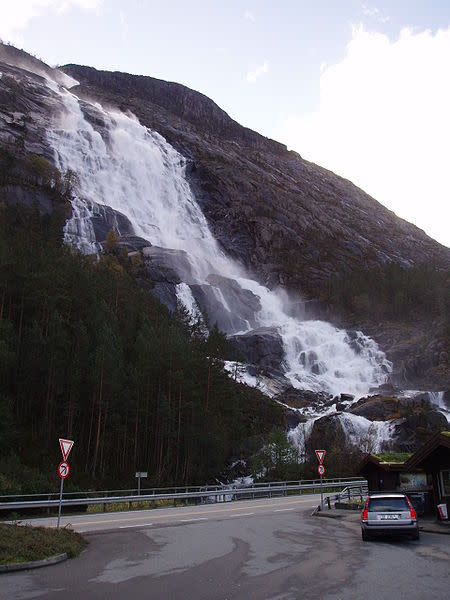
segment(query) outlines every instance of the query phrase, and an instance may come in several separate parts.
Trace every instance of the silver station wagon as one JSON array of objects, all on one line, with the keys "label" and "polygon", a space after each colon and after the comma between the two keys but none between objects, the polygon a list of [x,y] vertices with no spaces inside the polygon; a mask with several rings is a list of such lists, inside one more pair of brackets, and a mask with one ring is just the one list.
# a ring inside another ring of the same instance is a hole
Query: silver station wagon
[{"label": "silver station wagon", "polygon": [[361,518],[362,539],[365,541],[376,535],[408,535],[417,541],[419,538],[419,530],[417,516],[416,512],[409,499],[406,495],[397,493],[387,494],[378,493],[371,495],[367,498],[366,503]]}]

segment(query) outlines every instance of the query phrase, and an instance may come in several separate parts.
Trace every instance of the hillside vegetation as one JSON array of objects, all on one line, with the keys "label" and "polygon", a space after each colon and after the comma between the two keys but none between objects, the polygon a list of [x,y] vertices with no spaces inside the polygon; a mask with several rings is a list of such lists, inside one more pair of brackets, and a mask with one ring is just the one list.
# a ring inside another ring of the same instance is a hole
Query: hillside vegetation
[{"label": "hillside vegetation", "polygon": [[56,469],[60,459],[58,437],[67,437],[76,441],[70,459],[72,472],[67,485],[106,485],[133,484],[135,470],[148,470],[148,484],[203,483],[220,474],[229,459],[247,456],[259,448],[265,435],[275,427],[284,426],[284,416],[279,408],[257,391],[236,383],[225,374],[220,359],[226,345],[224,336],[215,328],[205,341],[182,312],[172,315],[151,295],[135,282],[140,277],[139,260],[132,261],[125,252],[114,249],[98,258],[82,256],[62,243],[65,199],[52,180],[38,181],[30,177],[22,185],[52,193],[63,209],[43,216],[36,207],[0,205],[0,493],[30,492],[53,488],[57,485]]}]

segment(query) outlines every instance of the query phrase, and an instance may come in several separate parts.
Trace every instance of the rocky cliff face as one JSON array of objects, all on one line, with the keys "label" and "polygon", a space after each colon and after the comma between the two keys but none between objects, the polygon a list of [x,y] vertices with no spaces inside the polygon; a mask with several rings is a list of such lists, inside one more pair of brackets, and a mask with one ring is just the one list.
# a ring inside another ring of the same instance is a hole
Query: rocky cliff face
[{"label": "rocky cliff face", "polygon": [[[70,88],[73,93],[135,114],[143,124],[160,133],[189,160],[189,178],[214,234],[226,251],[259,276],[261,282],[271,287],[283,286],[309,297],[317,297],[330,276],[358,267],[395,261],[406,266],[419,263],[450,264],[450,250],[437,243],[416,227],[398,217],[348,181],[302,158],[282,145],[239,125],[207,97],[184,86],[147,77],[100,71],[87,67],[68,65],[61,70],[55,70],[13,47],[0,45],[0,64],[4,79],[3,86],[0,79],[0,107],[3,113],[2,141],[23,139],[29,150],[48,155],[48,148],[42,140],[51,99],[42,85],[43,78],[51,74],[53,79],[72,86],[71,76],[80,84]],[[26,79],[27,85],[21,85],[20,78]]]},{"label": "rocky cliff face", "polygon": [[135,113],[142,123],[159,132],[183,154],[190,159],[190,179],[215,236],[229,254],[235,257],[271,287],[281,285],[314,297],[330,277],[344,270],[394,261],[406,266],[427,262],[443,265],[450,263],[450,250],[431,239],[421,230],[398,217],[348,181],[322,168],[303,160],[298,154],[237,124],[208,98],[183,86],[146,77],[98,71],[92,68],[68,64],[63,70],[81,83],[72,90],[79,96],[97,100]]},{"label": "rocky cliff face", "polygon": [[[187,160],[187,177],[211,230],[223,249],[268,288],[284,288],[289,294],[282,325],[291,317],[303,322],[321,313],[320,298],[332,277],[393,262],[406,268],[426,263],[440,270],[450,266],[450,250],[438,244],[416,227],[400,219],[347,180],[306,161],[282,145],[238,125],[210,99],[179,84],[120,73],[110,73],[71,64],[57,71],[20,51],[0,45],[0,202],[38,204],[44,213],[59,209],[64,217],[78,209],[70,195],[70,181],[61,178],[53,164],[56,159],[47,135],[61,109],[59,83],[82,100],[72,99],[86,123],[93,125],[93,134],[109,145],[112,133],[104,116],[91,102],[137,116],[141,123],[165,137]],[[289,379],[295,387],[286,387],[286,333],[280,324],[261,326],[257,317],[262,305],[258,290],[242,287],[234,276],[215,269],[200,280],[192,276],[193,265],[185,248],[162,247],[139,235],[128,217],[109,205],[100,185],[89,216],[95,243],[104,242],[111,227],[120,232],[119,244],[138,254],[141,266],[140,281],[171,310],[176,310],[184,285],[203,311],[227,333],[233,354],[251,365],[246,374],[285,407],[288,421],[306,457],[321,439],[339,449],[347,442],[356,446],[380,449],[396,444],[399,449],[415,448],[429,433],[447,428],[450,417],[448,398],[443,394],[423,399],[415,394],[404,400],[399,388],[441,390],[450,388],[448,339],[441,339],[441,322],[426,317],[419,322],[385,323],[368,311],[362,320],[346,320],[346,343],[357,355],[374,358],[377,348],[360,342],[360,328],[374,337],[393,362],[399,389],[391,389],[388,396],[368,397],[356,404],[352,394],[295,388],[296,377]],[[298,354],[297,370],[313,379],[328,372],[343,380],[342,364],[335,364],[333,352],[328,352],[326,362],[318,356],[325,346],[336,348],[330,340],[335,332],[330,325],[312,351],[309,333],[291,345],[291,352]],[[18,158],[14,171],[8,169],[8,154],[11,150]],[[372,382],[357,365],[354,369],[362,382]],[[391,372],[383,358],[383,378]],[[53,189],[58,188],[59,207],[55,205]],[[134,187],[129,195],[138,195]]]},{"label": "rocky cliff face", "polygon": [[[399,218],[350,182],[303,159],[283,146],[240,126],[203,95],[176,84],[165,83],[152,78],[97,71],[88,67],[68,65],[63,70],[81,83],[74,90],[80,97],[93,98],[136,114],[142,123],[159,132],[189,160],[188,177],[214,234],[228,254],[242,263],[268,287],[288,289],[295,301],[300,296],[313,301],[325,295],[331,279],[359,269],[371,269],[393,262],[406,267],[427,264],[446,269],[450,267],[450,250],[431,239],[417,227]],[[424,320],[399,327],[381,321],[368,311],[364,326],[376,339],[394,363],[394,376],[399,383],[445,390],[450,384],[449,361],[435,358],[450,352],[442,320]],[[308,316],[321,316],[333,321],[337,315],[317,303],[311,303]],[[338,324],[353,328],[362,327],[359,323],[345,319]]]},{"label": "rocky cliff face", "polygon": [[[56,110],[50,79],[67,87],[79,97],[136,115],[143,124],[163,135],[188,161],[187,176],[214,235],[228,254],[236,259],[269,288],[286,288],[292,297],[291,309],[295,312],[300,296],[313,301],[301,305],[300,312],[309,317],[320,313],[320,304],[314,302],[327,287],[330,278],[348,271],[396,262],[406,267],[426,263],[443,269],[450,265],[450,251],[425,235],[420,229],[400,219],[351,183],[287,150],[285,146],[240,126],[207,97],[184,86],[147,77],[100,71],[71,64],[58,71],[14,48],[0,45],[0,144],[14,146],[52,161],[54,157],[44,137],[50,120]],[[419,387],[424,380],[430,388],[443,389],[450,380],[447,345],[433,341],[439,333],[440,324],[421,323],[421,336],[417,335],[416,327],[387,327],[368,312],[363,329],[375,337],[394,362],[398,377]],[[154,247],[144,255],[159,298],[174,309],[174,288],[181,280],[165,266],[166,251]],[[93,225],[98,240],[104,240],[110,227],[120,223],[122,242],[134,250],[145,245],[128,227],[126,217],[99,205],[95,210]],[[43,192],[32,197],[10,179],[2,188],[2,197],[8,201],[38,201],[44,211],[52,210],[51,199]],[[258,341],[241,337],[234,342],[244,354],[262,354]],[[208,294],[208,287],[193,288],[195,299],[214,308],[215,298]],[[232,285],[224,279],[217,284],[223,294],[236,297]],[[276,353],[268,368],[276,370],[282,356]],[[225,331],[235,315],[224,315],[222,326]],[[94,121],[96,117],[85,103],[85,117]],[[239,302],[253,310],[251,300],[241,297]],[[439,384],[433,381],[432,367],[439,371]],[[360,323],[351,322],[352,329],[362,328]],[[422,348],[427,348],[425,360]]]}]

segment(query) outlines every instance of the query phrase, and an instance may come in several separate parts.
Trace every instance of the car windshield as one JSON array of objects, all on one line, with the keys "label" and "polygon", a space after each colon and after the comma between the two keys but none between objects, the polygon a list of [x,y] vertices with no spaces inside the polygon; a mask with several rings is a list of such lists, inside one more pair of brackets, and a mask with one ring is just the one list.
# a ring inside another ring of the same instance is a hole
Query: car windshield
[{"label": "car windshield", "polygon": [[369,502],[369,511],[374,512],[394,512],[398,511],[407,510],[408,508],[405,498],[397,498],[371,498]]}]

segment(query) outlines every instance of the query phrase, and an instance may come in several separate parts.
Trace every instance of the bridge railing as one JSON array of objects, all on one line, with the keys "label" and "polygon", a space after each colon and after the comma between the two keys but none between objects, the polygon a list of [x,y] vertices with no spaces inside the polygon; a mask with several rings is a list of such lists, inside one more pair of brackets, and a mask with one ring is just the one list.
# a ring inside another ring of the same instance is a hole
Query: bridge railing
[{"label": "bridge railing", "polygon": [[[185,486],[181,487],[141,489],[140,495],[136,489],[91,491],[70,492],[63,494],[62,506],[70,507],[107,504],[154,502],[167,500],[176,502],[178,500],[203,502],[216,501],[229,501],[315,492],[319,492],[321,484],[319,479],[315,480],[306,480],[282,482],[267,482],[248,485],[238,484],[228,484],[212,486]],[[54,493],[19,495],[0,496],[0,511],[16,511],[21,509],[44,508],[58,507],[59,501],[58,494]],[[354,478],[339,478],[335,479],[322,479],[322,492],[343,490],[349,486],[366,484],[365,480]]]}]

